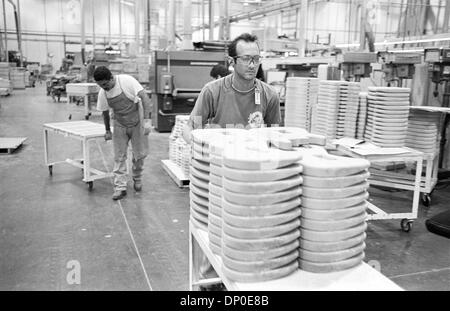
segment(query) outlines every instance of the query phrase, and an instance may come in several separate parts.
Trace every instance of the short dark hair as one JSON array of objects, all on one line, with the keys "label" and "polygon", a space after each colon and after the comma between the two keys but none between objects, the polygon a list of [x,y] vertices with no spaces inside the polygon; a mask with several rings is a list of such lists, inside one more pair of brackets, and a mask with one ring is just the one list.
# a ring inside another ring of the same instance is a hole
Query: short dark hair
[{"label": "short dark hair", "polygon": [[95,81],[111,80],[112,78],[113,77],[111,72],[107,67],[103,66],[100,66],[96,68],[94,72],[94,77]]},{"label": "short dark hair", "polygon": [[229,73],[228,68],[225,66],[220,64],[213,66],[210,72],[210,76],[216,79],[220,76],[220,77],[224,77],[228,75]]},{"label": "short dark hair", "polygon": [[247,33],[243,33],[232,41],[228,47],[228,53],[230,57],[236,57],[237,55],[236,48],[237,44],[239,41],[252,42],[257,42],[258,40],[257,36]]}]

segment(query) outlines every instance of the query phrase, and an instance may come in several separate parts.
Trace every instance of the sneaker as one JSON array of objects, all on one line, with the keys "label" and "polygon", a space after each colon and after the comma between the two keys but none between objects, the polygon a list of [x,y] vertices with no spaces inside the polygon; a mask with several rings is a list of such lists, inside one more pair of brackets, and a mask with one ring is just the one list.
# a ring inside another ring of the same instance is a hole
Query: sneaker
[{"label": "sneaker", "polygon": [[127,193],[126,190],[115,190],[113,195],[112,198],[114,200],[119,200],[126,196]]},{"label": "sneaker", "polygon": [[136,192],[140,192],[142,189],[142,182],[140,181],[135,181],[134,184],[134,188]]}]

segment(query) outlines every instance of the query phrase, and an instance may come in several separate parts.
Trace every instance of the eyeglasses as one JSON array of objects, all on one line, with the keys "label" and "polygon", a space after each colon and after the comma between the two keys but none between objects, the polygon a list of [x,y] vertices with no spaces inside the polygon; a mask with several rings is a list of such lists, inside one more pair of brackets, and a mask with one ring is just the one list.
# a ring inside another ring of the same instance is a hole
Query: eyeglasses
[{"label": "eyeglasses", "polygon": [[261,56],[257,55],[252,56],[250,55],[243,55],[241,56],[236,56],[233,58],[237,59],[237,58],[241,59],[242,63],[249,65],[251,62],[252,60],[254,64],[259,64],[261,59]]}]

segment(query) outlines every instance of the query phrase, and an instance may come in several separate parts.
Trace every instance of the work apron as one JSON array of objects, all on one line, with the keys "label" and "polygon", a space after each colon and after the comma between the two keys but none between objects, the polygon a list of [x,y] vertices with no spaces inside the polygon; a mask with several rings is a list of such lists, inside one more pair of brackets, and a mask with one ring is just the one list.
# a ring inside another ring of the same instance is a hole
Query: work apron
[{"label": "work apron", "polygon": [[121,89],[120,95],[112,98],[107,98],[108,105],[112,108],[115,115],[113,135],[114,157],[115,162],[114,169],[114,179],[115,188],[119,190],[126,190],[126,177],[127,173],[126,164],[128,143],[131,139],[133,157],[132,176],[135,181],[141,180],[142,176],[143,164],[144,159],[148,154],[148,136],[144,135],[143,114],[140,110],[139,104],[128,98]]}]

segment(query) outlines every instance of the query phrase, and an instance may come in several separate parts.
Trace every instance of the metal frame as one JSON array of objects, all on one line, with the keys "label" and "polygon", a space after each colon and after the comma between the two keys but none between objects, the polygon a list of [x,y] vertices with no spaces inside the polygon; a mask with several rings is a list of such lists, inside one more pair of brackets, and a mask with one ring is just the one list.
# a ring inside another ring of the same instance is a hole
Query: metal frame
[{"label": "metal frame", "polygon": [[70,97],[73,96],[80,96],[84,97],[84,103],[85,119],[88,120],[91,115],[89,103],[89,96],[96,95],[99,93],[97,92],[90,93],[80,92],[67,92],[68,103],[69,102],[70,104]]},{"label": "metal frame", "polygon": [[[83,169],[83,181],[89,183],[89,187],[92,188],[93,181],[105,178],[112,177],[114,173],[100,171],[91,167],[90,159],[89,144],[91,141],[95,141],[100,150],[100,146],[98,140],[100,138],[104,139],[104,127],[100,124],[88,121],[71,121],[73,122],[48,123],[43,125],[44,144],[45,152],[45,163],[49,168],[50,174],[52,174],[52,168],[54,164],[67,163],[76,167]],[[63,161],[49,162],[49,152],[48,133],[50,132],[81,141],[82,145],[83,159],[67,159]]]},{"label": "metal frame", "polygon": [[[347,270],[330,273],[311,273],[299,269],[290,275],[279,279],[264,282],[250,283],[240,283],[232,281],[223,275],[222,270],[222,261],[220,257],[212,252],[208,245],[209,241],[207,232],[203,230],[196,228],[193,223],[189,220],[189,290],[192,291],[196,287],[202,285],[215,284],[222,282],[229,291],[304,291],[311,290],[315,291],[324,290],[370,290],[399,291],[404,290],[381,273],[365,262],[358,266]],[[194,260],[194,251],[201,250],[218,274],[217,278],[199,280],[197,272],[199,263]]]},{"label": "metal frame", "polygon": [[363,156],[357,153],[356,149],[351,149],[340,144],[337,149],[346,155],[353,157],[357,157],[366,159],[372,162],[388,162],[411,161],[416,162],[416,173],[414,179],[408,178],[405,179],[406,174],[389,173],[389,177],[370,174],[369,182],[371,185],[375,185],[397,189],[408,190],[413,191],[413,200],[411,212],[407,213],[388,213],[373,204],[369,202],[368,207],[374,214],[368,215],[368,220],[398,219],[402,219],[401,227],[405,231],[409,231],[412,223],[412,219],[416,219],[418,214],[418,209],[422,182],[422,177],[423,161],[425,157],[423,153],[410,148],[404,147],[405,153],[393,155],[392,154],[370,155]]}]

